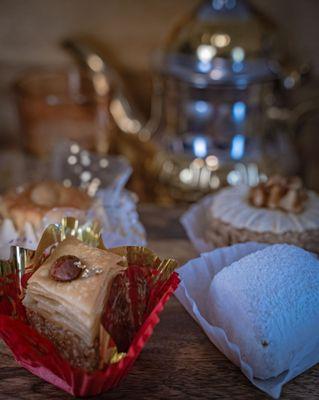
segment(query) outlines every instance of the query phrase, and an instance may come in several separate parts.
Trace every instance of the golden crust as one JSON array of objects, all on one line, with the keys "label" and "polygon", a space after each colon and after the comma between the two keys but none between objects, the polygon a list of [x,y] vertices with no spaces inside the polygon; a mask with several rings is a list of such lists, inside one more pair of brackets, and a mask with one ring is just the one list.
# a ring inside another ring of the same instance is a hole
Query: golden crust
[{"label": "golden crust", "polygon": [[6,193],[1,200],[0,211],[0,215],[4,218],[8,218],[12,220],[19,232],[22,232],[26,222],[30,223],[33,227],[37,228],[41,225],[42,219],[48,211],[54,208],[73,208],[81,210],[85,210],[89,209],[92,203],[92,199],[88,195],[77,188],[73,187],[68,188],[57,182],[47,181],[38,183],[26,185],[21,190],[12,190]]},{"label": "golden crust", "polygon": [[[110,286],[114,278],[123,271],[124,267],[120,265],[123,260],[121,256],[117,255],[106,250],[98,249],[87,245],[73,237],[68,237],[55,248],[49,257],[34,273],[29,280],[23,302],[26,308],[38,313],[48,320],[59,324],[74,332],[86,342],[90,345],[94,340],[98,332],[100,320]],[[92,271],[92,274],[88,274],[88,277],[84,277],[85,271],[84,269],[81,277],[69,282],[59,282],[51,278],[50,273],[51,267],[58,258],[67,255],[77,256],[88,271]]]}]

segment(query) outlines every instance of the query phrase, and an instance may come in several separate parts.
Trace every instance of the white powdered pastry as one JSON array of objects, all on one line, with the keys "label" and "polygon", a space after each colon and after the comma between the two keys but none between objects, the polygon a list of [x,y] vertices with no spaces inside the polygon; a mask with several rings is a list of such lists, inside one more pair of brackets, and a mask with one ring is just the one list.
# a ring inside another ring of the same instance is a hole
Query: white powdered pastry
[{"label": "white powdered pastry", "polygon": [[208,303],[209,314],[209,320],[224,330],[229,340],[239,347],[242,359],[250,365],[256,378],[267,379],[276,376],[289,369],[290,363],[299,354],[306,354],[319,344],[319,260],[313,255],[295,246],[276,244],[251,254],[224,268],[214,277],[210,287]]},{"label": "white powdered pastry", "polygon": [[308,230],[319,229],[319,196],[312,191],[308,191],[309,198],[306,202],[304,211],[298,214],[279,210],[272,210],[265,208],[260,208],[249,205],[248,198],[249,187],[243,185],[233,187],[225,188],[215,195],[210,210],[212,216],[239,229],[245,229],[257,232],[272,232],[278,234],[286,232],[302,232]]}]

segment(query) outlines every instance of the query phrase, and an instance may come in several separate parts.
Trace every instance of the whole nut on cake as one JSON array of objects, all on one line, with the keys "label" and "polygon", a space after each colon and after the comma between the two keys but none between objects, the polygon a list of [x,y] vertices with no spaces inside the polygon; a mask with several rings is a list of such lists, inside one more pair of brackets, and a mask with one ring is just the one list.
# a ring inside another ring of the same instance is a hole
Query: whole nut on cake
[{"label": "whole nut on cake", "polygon": [[78,278],[80,275],[84,267],[81,263],[80,259],[75,256],[67,255],[66,256],[62,256],[57,259],[52,266],[50,271],[50,275],[54,280],[62,282],[68,282]]},{"label": "whole nut on cake", "polygon": [[263,186],[259,185],[259,186],[253,188],[253,197],[254,205],[258,207],[262,207],[266,205],[266,194]]},{"label": "whole nut on cake", "polygon": [[285,190],[284,186],[283,186],[278,183],[271,186],[268,186],[269,189],[267,194],[267,187],[266,190],[266,195],[265,197],[267,198],[266,203],[266,207],[271,208],[269,209],[274,209],[278,208],[278,205],[280,205],[281,198],[282,198],[285,192]]},{"label": "whole nut on cake", "polygon": [[57,188],[56,187],[45,182],[42,182],[36,186],[31,190],[30,194],[30,198],[33,202],[35,205],[47,207],[54,207],[55,204],[58,204],[59,198],[59,193]]},{"label": "whole nut on cake", "polygon": [[297,213],[303,211],[305,203],[307,199],[307,191],[303,188],[301,179],[297,177],[286,178],[277,175],[269,178],[267,182],[263,182],[250,189],[249,196],[249,200],[251,204],[257,207],[265,207],[271,209],[279,209],[290,212]]}]

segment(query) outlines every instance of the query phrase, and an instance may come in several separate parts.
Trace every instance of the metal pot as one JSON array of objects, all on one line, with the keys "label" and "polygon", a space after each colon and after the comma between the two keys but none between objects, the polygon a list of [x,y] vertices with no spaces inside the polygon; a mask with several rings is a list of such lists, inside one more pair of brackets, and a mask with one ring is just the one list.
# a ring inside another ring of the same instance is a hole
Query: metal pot
[{"label": "metal pot", "polygon": [[[286,52],[285,39],[275,24],[254,8],[248,0],[204,0],[173,29],[162,49],[157,52],[153,60],[154,84],[151,118],[145,125],[138,116],[127,96],[118,76],[104,59],[79,42],[71,42],[71,46],[90,69],[95,80],[96,74],[104,74],[114,88],[115,95],[110,108],[113,118],[122,131],[128,133],[124,146],[133,164],[137,164],[140,171],[144,170],[152,185],[148,185],[158,197],[192,201],[225,184],[236,184],[240,182],[255,184],[265,174],[280,173],[286,175],[295,174],[300,170],[299,159],[294,142],[295,131],[305,115],[318,109],[317,105],[312,102],[304,107],[299,105],[296,111],[291,107],[290,98],[294,88],[298,87],[309,72],[309,67]],[[144,149],[150,149],[145,143],[152,144],[144,165],[140,165],[141,161],[139,145]]]},{"label": "metal pot", "polygon": [[194,200],[204,194],[226,183],[235,184],[244,181],[254,185],[262,174],[281,173],[288,176],[299,171],[299,158],[293,142],[295,126],[301,116],[289,108],[289,97],[292,90],[299,85],[309,72],[309,66],[299,62],[286,52],[284,38],[274,23],[261,14],[246,0],[208,0],[202,2],[170,35],[163,49],[156,54],[153,65],[155,71],[153,104],[151,119],[143,131],[145,136],[156,141],[162,150],[155,160],[159,178],[174,198]]}]

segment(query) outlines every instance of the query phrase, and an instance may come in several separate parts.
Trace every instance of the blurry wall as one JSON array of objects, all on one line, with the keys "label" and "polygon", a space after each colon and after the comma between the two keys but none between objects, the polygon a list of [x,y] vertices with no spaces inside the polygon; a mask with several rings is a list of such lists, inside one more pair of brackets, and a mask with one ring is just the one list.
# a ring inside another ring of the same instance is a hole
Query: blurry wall
[{"label": "blurry wall", "polygon": [[[24,69],[34,65],[45,64],[63,64],[71,62],[66,53],[60,48],[59,43],[65,37],[78,34],[89,34],[94,36],[105,45],[114,59],[141,109],[147,114],[149,109],[150,81],[149,64],[151,52],[158,47],[167,33],[178,19],[196,4],[198,0],[36,0],[0,0],[0,145],[14,140],[18,129],[15,114],[11,104],[10,84]],[[254,0],[256,4],[279,23],[287,33],[287,44],[293,51],[304,54],[305,58],[311,60],[316,75],[319,76],[319,54],[318,49],[319,27],[319,0]]]}]

